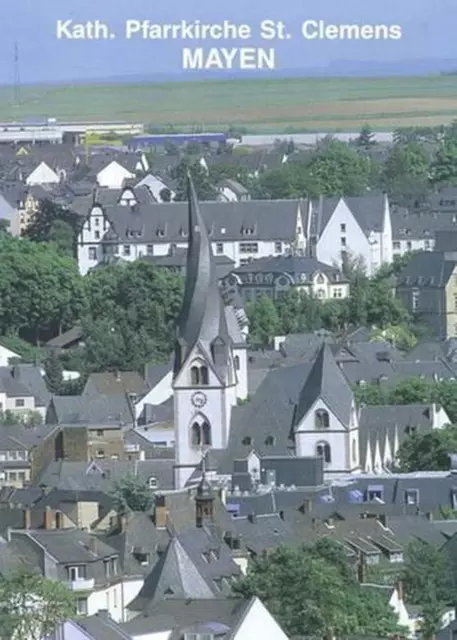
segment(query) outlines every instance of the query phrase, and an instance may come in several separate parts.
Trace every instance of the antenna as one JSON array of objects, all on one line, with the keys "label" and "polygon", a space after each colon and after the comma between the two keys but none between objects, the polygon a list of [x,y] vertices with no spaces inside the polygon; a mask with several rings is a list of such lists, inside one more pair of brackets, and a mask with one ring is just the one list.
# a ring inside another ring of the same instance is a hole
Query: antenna
[{"label": "antenna", "polygon": [[13,107],[19,106],[20,102],[20,81],[19,58],[19,50],[17,41],[15,41],[14,46],[13,69]]}]

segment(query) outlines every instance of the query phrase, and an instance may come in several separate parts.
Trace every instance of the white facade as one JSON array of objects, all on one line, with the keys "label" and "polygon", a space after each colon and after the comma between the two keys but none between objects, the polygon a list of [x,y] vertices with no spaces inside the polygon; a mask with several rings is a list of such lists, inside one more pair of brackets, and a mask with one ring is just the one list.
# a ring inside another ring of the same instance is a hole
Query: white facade
[{"label": "white facade", "polygon": [[[209,448],[226,449],[228,442],[232,407],[237,404],[236,387],[236,378],[232,353],[228,369],[228,380],[226,384],[222,383],[203,350],[197,345],[190,353],[173,383],[174,397],[175,441],[175,489],[182,488],[200,462],[204,451]],[[196,366],[200,371],[205,368],[208,384],[192,384],[191,370]],[[200,438],[194,439],[195,433],[200,433]]]},{"label": "white facade", "polygon": [[135,174],[129,171],[116,161],[113,161],[98,173],[96,178],[97,182],[100,187],[117,188],[121,188],[126,180],[135,178]]},{"label": "white facade", "polygon": [[60,176],[48,166],[45,162],[41,162],[27,178],[25,183],[29,186],[48,184],[56,184],[60,182]]},{"label": "white facade", "polygon": [[331,217],[317,242],[316,251],[316,258],[323,263],[342,265],[341,252],[347,251],[350,256],[362,259],[368,275],[373,276],[382,264],[392,262],[392,233],[390,213],[387,199],[386,198],[381,231],[371,230],[368,236],[359,224],[343,198],[337,204]]},{"label": "white facade", "polygon": [[173,372],[170,368],[170,371],[150,390],[135,404],[135,412],[137,420],[141,416],[145,405],[159,405],[163,403],[171,397],[173,393],[172,383],[173,381]]},{"label": "white facade", "polygon": [[[296,427],[295,432],[296,453],[297,457],[312,457],[319,456],[324,458],[324,474],[329,475],[359,472],[360,468],[359,453],[359,434],[356,408],[354,400],[351,415],[350,424],[343,424],[322,398],[318,398],[308,412]],[[320,421],[321,426],[317,426],[321,417],[326,419]]]}]

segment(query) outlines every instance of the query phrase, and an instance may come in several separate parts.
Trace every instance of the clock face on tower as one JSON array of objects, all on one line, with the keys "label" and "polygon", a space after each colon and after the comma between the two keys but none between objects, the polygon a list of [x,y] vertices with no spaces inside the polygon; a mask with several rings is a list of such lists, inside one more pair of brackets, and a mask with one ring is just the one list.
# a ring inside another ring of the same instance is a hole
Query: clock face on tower
[{"label": "clock face on tower", "polygon": [[197,408],[201,408],[206,404],[207,400],[206,396],[203,392],[197,391],[192,395],[191,400],[192,404]]}]

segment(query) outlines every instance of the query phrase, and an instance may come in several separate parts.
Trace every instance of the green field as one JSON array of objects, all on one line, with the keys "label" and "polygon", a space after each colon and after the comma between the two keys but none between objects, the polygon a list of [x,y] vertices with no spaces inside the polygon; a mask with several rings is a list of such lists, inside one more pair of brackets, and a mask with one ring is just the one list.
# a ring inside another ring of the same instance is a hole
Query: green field
[{"label": "green field", "polygon": [[236,125],[245,126],[250,133],[325,131],[357,131],[362,123],[368,123],[377,130],[389,130],[401,126],[428,126],[447,123],[457,117],[457,76],[431,76],[427,77],[363,78],[330,78],[215,81],[157,84],[122,84],[66,85],[22,87],[19,106],[12,107],[12,89],[0,88],[0,120],[21,120],[25,118],[54,117],[61,119],[84,120],[88,119],[138,121],[156,127],[172,126],[184,130],[197,126],[209,131]]}]

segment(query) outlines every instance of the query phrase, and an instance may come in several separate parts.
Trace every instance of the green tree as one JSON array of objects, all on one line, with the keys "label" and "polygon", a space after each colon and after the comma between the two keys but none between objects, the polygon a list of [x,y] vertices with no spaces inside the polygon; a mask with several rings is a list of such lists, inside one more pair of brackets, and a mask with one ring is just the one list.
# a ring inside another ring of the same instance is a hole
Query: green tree
[{"label": "green tree", "polygon": [[360,148],[365,150],[369,150],[371,148],[376,145],[375,135],[372,130],[369,124],[364,124],[361,129],[358,137],[355,141],[355,145]]},{"label": "green tree", "polygon": [[453,426],[442,429],[434,429],[429,432],[423,433],[413,433],[401,443],[397,456],[400,469],[404,472],[448,470],[450,466],[450,454],[457,452],[457,428]]},{"label": "green tree", "polygon": [[453,186],[457,184],[457,138],[453,137],[446,137],[436,154],[431,167],[431,178],[432,184],[442,186]]},{"label": "green tree", "polygon": [[35,573],[19,572],[0,578],[0,623],[1,637],[7,640],[40,640],[53,634],[63,622],[74,617],[76,612],[76,604],[74,595],[60,582],[56,580],[48,580]]},{"label": "green tree", "polygon": [[84,309],[85,301],[82,280],[76,263],[73,259],[59,254],[54,247],[45,243],[38,244],[24,238],[0,237],[0,333],[18,332],[21,337],[38,343],[42,335],[50,338],[73,323]]},{"label": "green tree", "polygon": [[66,254],[75,257],[76,255],[76,249],[77,235],[79,231],[80,219],[78,215],[70,209],[62,207],[48,199],[44,199],[39,204],[38,210],[25,230],[23,235],[35,242],[52,242],[56,244],[58,248]]},{"label": "green tree", "polygon": [[416,200],[422,198],[428,189],[430,165],[430,158],[423,146],[416,141],[398,143],[393,146],[386,161],[383,166],[381,173],[381,185],[389,194],[392,201],[406,205],[410,203],[411,199]]},{"label": "green tree", "polygon": [[413,540],[408,544],[402,578],[407,599],[409,603],[423,606],[430,602],[437,602],[441,607],[453,604],[453,582],[450,562],[446,552],[421,540]]},{"label": "green tree", "polygon": [[62,387],[63,379],[63,367],[58,354],[55,349],[51,349],[44,363],[46,385],[52,394],[59,394]]},{"label": "green tree", "polygon": [[124,515],[130,511],[149,511],[154,503],[154,497],[153,493],[146,483],[134,475],[125,475],[115,486],[112,494],[113,500],[113,507],[120,515]]},{"label": "green tree", "polygon": [[365,194],[369,186],[371,171],[371,160],[342,142],[335,140],[331,140],[321,144],[311,156],[308,166],[308,172],[315,184],[319,194],[329,196],[353,196]]},{"label": "green tree", "polygon": [[189,158],[184,158],[171,172],[171,176],[176,182],[176,190],[175,201],[187,201],[188,194],[187,185],[187,176],[189,171],[191,173],[197,196],[202,201],[216,199],[216,191],[213,185],[210,181],[208,174],[204,167],[198,162],[193,162]]},{"label": "green tree", "polygon": [[248,597],[256,595],[262,600],[290,637],[317,636],[325,639],[354,634],[372,635],[391,634],[397,632],[397,623],[393,612],[381,596],[372,590],[365,589],[358,582],[341,547],[332,541],[320,541],[315,545],[293,549],[281,547],[266,556],[257,559],[250,565],[247,575],[235,587],[235,593]]},{"label": "green tree", "polygon": [[255,344],[264,345],[268,345],[277,333],[279,326],[279,318],[273,301],[268,296],[261,296],[253,302],[249,304],[246,309],[250,324],[250,331],[249,336],[251,341]]}]

